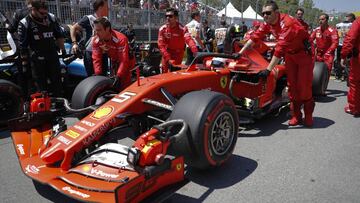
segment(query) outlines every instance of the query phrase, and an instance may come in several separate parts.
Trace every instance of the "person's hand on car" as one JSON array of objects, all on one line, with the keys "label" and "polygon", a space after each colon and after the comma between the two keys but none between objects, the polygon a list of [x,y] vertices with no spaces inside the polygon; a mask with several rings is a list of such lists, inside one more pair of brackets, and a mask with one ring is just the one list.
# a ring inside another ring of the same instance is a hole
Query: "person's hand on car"
[{"label": "person's hand on car", "polygon": [[73,43],[72,48],[72,53],[77,54],[79,52],[79,48],[78,43]]},{"label": "person's hand on car", "polygon": [[120,77],[118,76],[114,76],[113,87],[116,89],[120,89]]},{"label": "person's hand on car", "polygon": [[258,77],[265,79],[268,77],[271,71],[267,69],[263,70],[262,70],[258,73]]}]

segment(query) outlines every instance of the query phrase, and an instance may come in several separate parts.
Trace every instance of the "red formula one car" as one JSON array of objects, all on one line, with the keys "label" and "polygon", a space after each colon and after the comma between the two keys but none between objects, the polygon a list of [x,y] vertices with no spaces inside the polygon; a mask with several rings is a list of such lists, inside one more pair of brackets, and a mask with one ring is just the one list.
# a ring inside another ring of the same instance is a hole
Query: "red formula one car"
[{"label": "red formula one car", "polygon": [[[43,94],[33,95],[29,112],[22,117],[9,121],[12,137],[21,167],[25,174],[37,182],[49,185],[65,195],[84,201],[99,202],[137,202],[143,200],[161,188],[184,180],[184,166],[202,169],[220,166],[231,156],[237,140],[239,120],[239,115],[245,115],[257,118],[288,103],[284,66],[278,65],[265,80],[258,77],[257,73],[267,67],[268,62],[256,51],[251,50],[243,56],[211,53],[199,54],[189,67],[177,66],[178,71],[142,78],[118,94],[112,90],[112,82],[108,78],[100,76],[89,77],[80,83],[74,92],[71,108],[66,100],[58,98],[49,98]],[[64,121],[68,115],[77,115],[80,119],[72,124]],[[129,137],[135,140],[132,144],[126,145],[124,140]]]}]

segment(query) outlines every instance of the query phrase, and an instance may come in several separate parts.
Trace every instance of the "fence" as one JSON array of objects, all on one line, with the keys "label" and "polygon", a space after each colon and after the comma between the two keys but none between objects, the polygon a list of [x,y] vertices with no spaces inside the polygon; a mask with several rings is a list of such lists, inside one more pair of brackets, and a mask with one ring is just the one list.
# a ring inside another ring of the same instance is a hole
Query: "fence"
[{"label": "fence", "polygon": [[[161,25],[165,24],[165,12],[157,10],[124,7],[119,4],[110,5],[109,17],[113,27],[117,29],[124,27],[131,22],[135,30],[136,36],[138,41],[153,41],[157,39],[158,30]],[[49,11],[57,16],[61,24],[72,24],[78,21],[85,15],[93,14],[91,5],[84,5],[74,4],[70,2],[64,2],[64,0],[56,0],[52,1],[48,1]],[[0,0],[0,10],[10,21],[15,10],[26,7],[25,0]],[[179,19],[180,23],[185,24],[191,20],[189,11],[179,11]],[[217,16],[210,13],[206,18],[210,24],[215,28],[219,26],[219,20]]]}]

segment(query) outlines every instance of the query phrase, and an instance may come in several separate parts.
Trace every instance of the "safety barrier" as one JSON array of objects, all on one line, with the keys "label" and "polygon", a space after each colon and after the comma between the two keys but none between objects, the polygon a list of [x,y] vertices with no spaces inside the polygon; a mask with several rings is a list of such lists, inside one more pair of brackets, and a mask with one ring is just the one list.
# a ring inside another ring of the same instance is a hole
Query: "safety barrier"
[{"label": "safety barrier", "polygon": [[[165,23],[165,11],[160,11],[158,10],[124,7],[119,4],[109,6],[110,10],[109,17],[113,27],[118,29],[126,26],[127,24],[132,23],[137,35],[137,40],[142,41],[153,41],[157,39],[157,36],[159,27]],[[55,0],[53,1],[47,1],[48,7],[50,12],[56,15],[60,23],[65,24],[72,24],[81,19],[85,15],[93,14],[92,7],[89,3],[84,5],[73,3],[71,3],[76,1],[68,0]],[[26,7],[25,0],[0,0],[0,10],[10,21],[15,10]],[[191,20],[189,11],[179,11],[179,23],[185,24]],[[215,15],[210,15],[206,17],[209,23],[216,29],[219,25],[219,18]]]}]

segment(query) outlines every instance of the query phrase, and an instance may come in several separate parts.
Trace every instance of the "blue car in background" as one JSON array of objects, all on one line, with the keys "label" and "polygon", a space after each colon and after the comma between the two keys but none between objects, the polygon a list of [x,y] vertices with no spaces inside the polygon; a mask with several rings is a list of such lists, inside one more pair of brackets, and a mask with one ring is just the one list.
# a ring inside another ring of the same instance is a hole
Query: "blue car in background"
[{"label": "blue car in background", "polygon": [[[65,69],[66,69],[67,74],[72,76],[75,77],[83,78],[88,77],[87,73],[84,66],[83,59],[76,57],[71,63],[67,64],[64,63],[64,61],[60,59],[61,67]],[[71,45],[72,44],[66,43],[65,43],[65,49],[68,55],[69,53],[70,55]]]},{"label": "blue car in background", "polygon": [[[23,115],[26,100],[19,85],[22,80],[18,78],[18,67],[20,67],[15,43],[12,36],[6,29],[6,23],[10,22],[0,13],[0,126],[6,124],[7,120],[13,118]],[[70,42],[65,43],[66,58],[60,58],[62,82],[65,96],[65,98],[72,100],[74,90],[80,82],[89,76],[84,65],[84,60],[82,57],[84,50],[78,55],[71,54],[71,39]],[[149,76],[161,73],[160,72],[159,64],[160,66],[161,55],[156,42],[150,43],[132,44],[133,52],[136,58],[137,63],[133,70],[139,68],[141,76]],[[136,71],[133,71],[133,81],[136,80]]]}]

